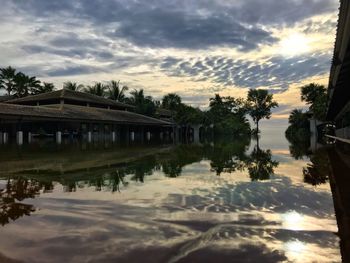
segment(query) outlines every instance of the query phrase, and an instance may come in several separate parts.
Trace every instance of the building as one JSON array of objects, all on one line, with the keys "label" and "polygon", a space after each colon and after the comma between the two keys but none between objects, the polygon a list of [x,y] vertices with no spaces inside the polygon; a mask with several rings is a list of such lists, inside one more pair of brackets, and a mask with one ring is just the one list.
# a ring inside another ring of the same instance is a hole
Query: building
[{"label": "building", "polygon": [[350,139],[350,2],[347,0],[340,0],[339,18],[336,39],[335,43],[333,59],[330,73],[330,77],[328,89],[328,97],[327,120],[335,123],[336,127],[336,136],[341,138]]},{"label": "building", "polygon": [[172,137],[172,124],[166,121],[146,116],[133,112],[134,106],[129,105],[90,94],[63,89],[42,94],[7,100],[0,103],[0,142],[6,142],[11,138],[15,138],[20,145],[26,140],[31,141],[32,137],[37,136],[51,136],[56,138],[56,141],[60,143],[63,136],[77,137],[81,137],[91,141],[95,138],[107,138],[114,141],[118,140],[123,141],[139,141],[150,140],[156,138],[160,139]]}]

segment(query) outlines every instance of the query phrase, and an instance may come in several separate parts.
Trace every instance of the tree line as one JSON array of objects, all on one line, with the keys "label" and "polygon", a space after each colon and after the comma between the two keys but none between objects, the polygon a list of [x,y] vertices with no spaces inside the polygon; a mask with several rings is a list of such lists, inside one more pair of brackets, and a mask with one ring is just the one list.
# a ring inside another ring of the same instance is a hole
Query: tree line
[{"label": "tree line", "polygon": [[[120,84],[120,81],[112,80],[106,83],[98,82],[92,85],[84,85],[68,81],[63,84],[64,89],[88,93],[135,106],[135,112],[153,117],[157,115],[158,109],[165,109],[170,111],[174,120],[181,125],[187,125],[200,124],[206,126],[212,126],[217,133],[246,134],[251,132],[251,128],[247,116],[250,116],[256,125],[256,129],[252,129],[255,134],[259,133],[259,123],[261,119],[269,119],[272,113],[271,110],[279,105],[273,99],[273,95],[266,90],[262,89],[250,89],[246,99],[227,96],[222,96],[215,94],[209,101],[209,108],[205,110],[183,103],[181,97],[175,93],[166,94],[161,100],[157,100],[150,96],[145,94],[143,89],[134,89],[130,91],[128,87]],[[35,77],[31,77],[10,67],[0,69],[0,88],[6,91],[8,96],[21,97],[54,91],[55,90],[54,83],[42,82]],[[129,96],[125,93],[129,90]]]}]

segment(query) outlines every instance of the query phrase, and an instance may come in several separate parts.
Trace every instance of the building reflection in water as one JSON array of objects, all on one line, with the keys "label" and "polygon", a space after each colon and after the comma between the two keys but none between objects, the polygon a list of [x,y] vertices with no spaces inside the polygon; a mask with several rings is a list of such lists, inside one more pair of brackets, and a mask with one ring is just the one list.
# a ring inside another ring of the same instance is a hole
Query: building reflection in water
[{"label": "building reflection in water", "polygon": [[303,169],[304,182],[314,186],[330,183],[335,211],[338,227],[338,233],[340,240],[340,248],[343,262],[350,262],[350,176],[350,145],[338,141],[332,145],[322,144],[317,143],[318,147],[311,147],[311,144],[300,143],[299,145],[296,139],[296,142],[291,144],[291,154],[297,159],[302,158],[306,156],[309,157],[309,162]]},{"label": "building reflection in water", "polygon": [[[103,191],[120,192],[121,187],[126,187],[132,181],[143,183],[146,177],[159,170],[166,176],[171,178],[180,176],[184,166],[204,160],[210,160],[211,170],[215,172],[219,177],[221,173],[232,173],[236,171],[247,171],[252,181],[269,179],[274,172],[274,168],[278,166],[278,162],[272,160],[271,150],[261,150],[258,143],[249,154],[248,151],[251,141],[249,137],[243,137],[238,140],[223,138],[214,142],[197,145],[188,145],[184,144],[156,151],[152,148],[143,155],[131,158],[128,154],[125,159],[113,164],[113,159],[109,160],[108,154],[103,154],[101,159],[95,160],[100,146],[94,144],[90,152],[85,144],[81,147],[76,141],[74,146],[68,145],[68,152],[72,151],[72,155],[77,155],[76,148],[85,151],[79,157],[67,162],[63,161],[55,166],[44,169],[36,167],[17,171],[12,175],[0,178],[5,182],[5,187],[0,191],[1,213],[1,221],[3,225],[19,218],[25,215],[29,215],[36,210],[32,205],[21,203],[24,199],[37,197],[40,193],[52,191],[55,183],[62,184],[64,192],[75,192],[78,188],[93,187],[95,191]],[[33,158],[33,162],[49,153],[51,159],[60,160],[62,154],[66,154],[66,148],[61,147],[57,150],[56,146],[41,144],[38,152],[43,154]],[[22,154],[24,160],[31,149],[24,150]],[[130,152],[131,156],[135,156],[137,149]],[[106,145],[102,144],[104,150]],[[23,165],[19,162],[19,166]],[[82,164],[80,168],[79,162]],[[16,167],[16,163],[12,164]]]},{"label": "building reflection in water", "polygon": [[[119,244],[124,254],[107,254],[105,259],[113,257],[117,262],[137,262],[141,257],[149,258],[156,253],[158,262],[196,262],[210,259],[231,262],[233,258],[248,258],[253,261],[275,262],[293,260],[301,262],[312,255],[322,254],[318,259],[325,259],[337,237],[321,227],[332,220],[329,208],[329,193],[313,191],[296,184],[287,176],[273,174],[281,161],[277,161],[271,150],[261,147],[249,138],[240,138],[236,140],[228,139],[194,145],[184,145],[157,147],[106,149],[104,144],[101,150],[98,145],[68,148],[45,150],[45,146],[31,157],[23,148],[20,153],[21,158],[13,158],[10,151],[4,158],[11,166],[5,176],[5,168],[0,168],[1,180],[0,185],[1,193],[0,200],[3,211],[9,211],[14,204],[23,204],[21,212],[1,212],[1,223],[22,227],[20,217],[29,219],[34,218],[22,216],[40,214],[27,228],[41,226],[36,220],[42,220],[50,230],[57,227],[58,233],[37,243],[37,249],[42,252],[46,246],[58,246],[69,255],[72,249],[64,241],[74,237],[74,250],[87,249],[83,245],[87,237],[95,237],[90,227],[96,224],[102,230],[95,239],[89,239],[89,249],[86,256],[94,257],[102,239],[105,244]],[[323,156],[314,158],[308,153],[310,161],[300,173],[306,183],[316,186],[326,183],[331,177],[320,176],[317,171],[324,168]],[[108,202],[94,201],[95,194],[102,195],[108,193]],[[67,192],[45,199],[46,193],[53,190]],[[140,194],[140,199],[128,196],[131,188]],[[166,195],[160,202],[157,198],[159,189]],[[196,170],[202,164],[207,166],[207,172]],[[152,184],[159,188],[147,198],[147,191],[154,191]],[[78,197],[81,192],[92,194],[87,198]],[[43,213],[34,213],[35,209],[45,207]],[[300,150],[295,147],[299,159],[303,158]],[[168,187],[176,187],[176,191],[167,191]],[[153,243],[148,248],[141,243]],[[39,196],[39,202],[30,201]],[[69,235],[74,227],[74,236]],[[61,261],[65,253],[60,253]],[[321,252],[319,247],[326,247]],[[149,202],[150,209],[145,208]]]}]

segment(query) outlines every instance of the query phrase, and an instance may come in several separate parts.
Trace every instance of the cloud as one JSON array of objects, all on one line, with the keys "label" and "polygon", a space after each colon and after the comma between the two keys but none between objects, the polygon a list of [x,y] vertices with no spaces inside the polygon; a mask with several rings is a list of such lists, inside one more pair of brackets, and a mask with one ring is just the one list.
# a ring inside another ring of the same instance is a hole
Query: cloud
[{"label": "cloud", "polygon": [[131,19],[121,22],[113,35],[127,40],[138,46],[160,47],[165,48],[169,47],[193,49],[203,49],[214,46],[229,46],[245,51],[255,49],[261,44],[270,44],[277,41],[269,32],[256,26],[246,26],[234,20],[233,16],[213,16],[205,17],[197,15],[185,15],[180,12],[176,12],[168,10],[156,9],[146,12],[142,12],[135,14],[131,14]]},{"label": "cloud", "polygon": [[78,75],[92,74],[104,71],[100,68],[92,66],[82,65],[77,65],[71,64],[73,65],[66,65],[62,67],[56,67],[43,72],[49,76],[52,77],[71,76]]},{"label": "cloud", "polygon": [[[49,0],[3,0],[0,12],[0,33],[3,37],[0,43],[0,60],[3,66],[11,65],[28,74],[39,76],[58,85],[75,75],[75,81],[87,82],[108,80],[116,77],[130,86],[154,91],[153,97],[161,96],[166,92],[176,92],[195,105],[205,105],[212,94],[219,92],[226,95],[243,96],[248,88],[266,87],[276,95],[282,93],[297,83],[311,77],[326,74],[329,70],[338,3],[333,0],[199,0],[150,0],[146,1],[132,0],[99,0],[93,1]],[[277,55],[278,41],[295,32],[306,35],[311,47],[309,53],[293,57],[285,57]]]},{"label": "cloud", "polygon": [[246,88],[268,87],[272,90],[286,90],[290,84],[300,81],[306,78],[323,74],[329,71],[331,56],[329,53],[315,53],[313,54],[286,58],[282,56],[276,56],[260,60],[251,60],[235,59],[224,57],[191,58],[186,60],[182,60],[170,57],[165,58],[160,65],[161,70],[170,76],[183,77],[189,77],[196,81],[209,81],[227,86],[236,86]]}]

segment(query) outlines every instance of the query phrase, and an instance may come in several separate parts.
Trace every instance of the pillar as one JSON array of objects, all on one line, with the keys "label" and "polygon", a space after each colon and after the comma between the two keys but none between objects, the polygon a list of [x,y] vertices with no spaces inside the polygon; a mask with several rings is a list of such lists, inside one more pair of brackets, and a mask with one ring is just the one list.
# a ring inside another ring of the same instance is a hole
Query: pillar
[{"label": "pillar", "polygon": [[160,140],[163,141],[163,131],[160,131]]},{"label": "pillar", "polygon": [[113,129],[112,134],[112,142],[115,142],[116,138],[116,133]]},{"label": "pillar", "polygon": [[18,145],[22,145],[23,143],[23,131],[17,131],[16,134],[16,141]]},{"label": "pillar", "polygon": [[134,141],[135,139],[135,132],[133,131],[130,132],[130,137],[131,141]]},{"label": "pillar", "polygon": [[3,132],[3,142],[5,145],[8,141],[8,133],[7,132]]},{"label": "pillar", "polygon": [[90,143],[92,142],[92,133],[90,129],[87,134],[89,144]]},{"label": "pillar", "polygon": [[149,130],[146,134],[147,141],[150,141],[151,137],[151,134]]},{"label": "pillar", "polygon": [[199,125],[195,125],[194,127],[193,125],[193,137],[194,143],[199,143],[200,141],[199,135],[200,127]]},{"label": "pillar", "polygon": [[59,144],[61,144],[62,140],[62,132],[61,131],[57,131],[56,134],[56,142]]},{"label": "pillar", "polygon": [[32,139],[32,133],[30,132],[28,132],[28,143],[31,143]]},{"label": "pillar", "polygon": [[144,128],[145,127],[141,126],[140,137],[142,145],[144,142],[145,133],[144,132]]}]

